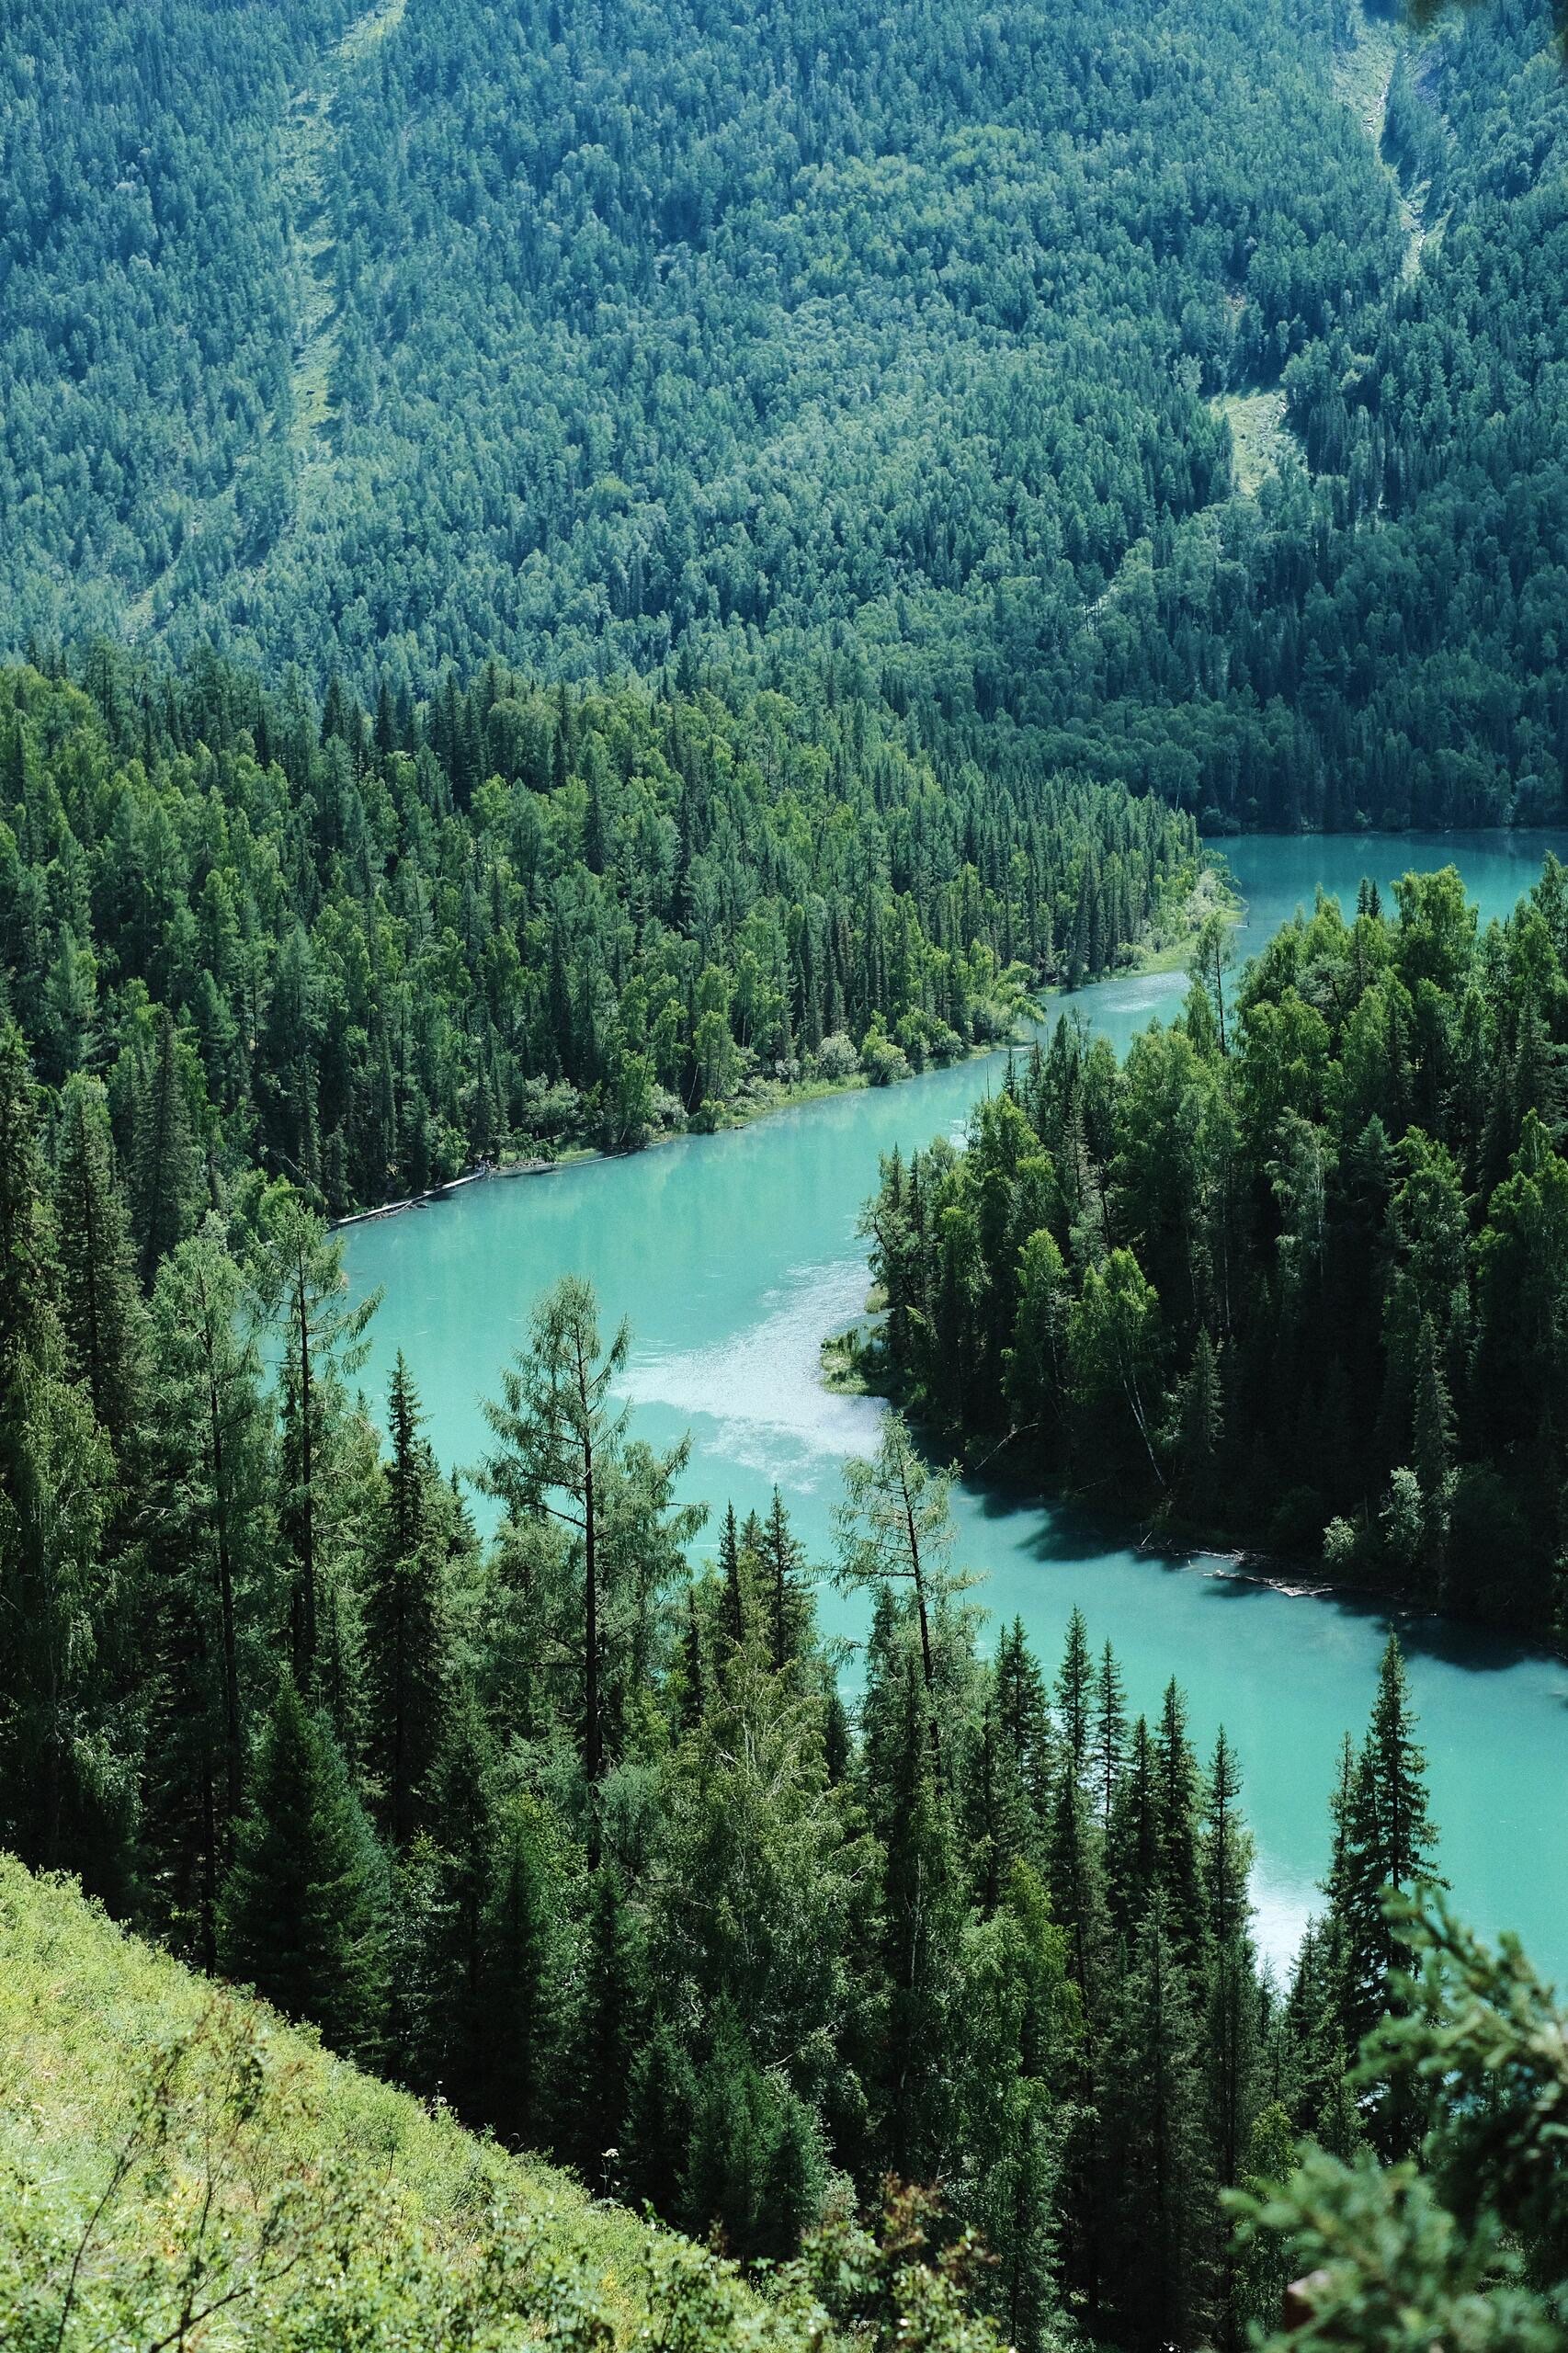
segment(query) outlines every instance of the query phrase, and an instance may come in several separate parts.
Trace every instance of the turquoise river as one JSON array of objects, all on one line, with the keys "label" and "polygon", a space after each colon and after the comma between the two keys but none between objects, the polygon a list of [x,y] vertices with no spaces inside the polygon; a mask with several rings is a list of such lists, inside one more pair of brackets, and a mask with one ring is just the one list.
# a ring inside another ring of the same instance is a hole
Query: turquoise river
[{"label": "turquoise river", "polygon": [[[885,1152],[960,1131],[970,1108],[1003,1074],[993,1056],[883,1090],[856,1091],[778,1113],[741,1130],[518,1179],[472,1184],[440,1202],[351,1229],[347,1257],[356,1294],[384,1286],[366,1385],[381,1395],[395,1349],[410,1359],[443,1463],[470,1466],[483,1450],[480,1401],[524,1336],[531,1303],[562,1272],[585,1274],[597,1288],[607,1330],[625,1315],[634,1333],[627,1384],[638,1433],[659,1444],[691,1432],[690,1493],[744,1514],[778,1483],[813,1557],[827,1559],[842,1459],[873,1447],[881,1406],[821,1386],[819,1347],[861,1311],[867,1273],[855,1222]],[[959,1493],[960,1561],[984,1578],[976,1597],[995,1618],[1019,1616],[1051,1669],[1072,1605],[1083,1607],[1093,1643],[1114,1643],[1136,1705],[1152,1708],[1173,1672],[1188,1692],[1195,1733],[1206,1746],[1221,1722],[1240,1749],[1257,1855],[1255,1887],[1260,1943],[1283,1961],[1314,1904],[1326,1849],[1326,1800],[1341,1734],[1364,1726],[1390,1617],[1381,1608],[1276,1589],[1227,1574],[1225,1562],[1170,1558],[1139,1548],[1135,1530],[1087,1525],[1067,1510],[971,1486]],[[1400,1612],[1393,1617],[1410,1657],[1447,1875],[1470,1915],[1485,1929],[1517,1928],[1544,1970],[1568,1975],[1568,1666],[1448,1621]],[[1549,836],[1491,835],[1249,839],[1225,846],[1249,912],[1237,946],[1245,956],[1320,887],[1349,902],[1365,873],[1385,885],[1408,867],[1458,863],[1483,920],[1506,912],[1535,879]],[[1120,1048],[1137,1028],[1179,1006],[1185,979],[1163,975],[1109,982],[1080,992],[1074,1006]],[[820,1604],[827,1623],[853,1633],[856,1615],[827,1584]]]}]

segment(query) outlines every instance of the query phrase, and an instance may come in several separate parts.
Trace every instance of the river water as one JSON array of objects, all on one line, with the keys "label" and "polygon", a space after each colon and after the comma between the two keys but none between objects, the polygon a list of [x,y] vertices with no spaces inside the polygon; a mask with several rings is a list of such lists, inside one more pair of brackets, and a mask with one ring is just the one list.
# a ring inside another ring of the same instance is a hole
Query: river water
[{"label": "river water", "polygon": [[[597,1286],[607,1331],[624,1314],[634,1332],[626,1385],[638,1434],[659,1445],[692,1435],[688,1492],[722,1507],[763,1508],[777,1482],[813,1557],[828,1558],[842,1459],[874,1447],[881,1405],[825,1392],[818,1377],[821,1342],[860,1313],[868,1278],[855,1222],[885,1152],[960,1131],[971,1106],[1003,1076],[994,1056],[883,1090],[860,1091],[781,1112],[738,1131],[681,1140],[633,1157],[467,1188],[446,1201],[351,1230],[347,1256],[355,1294],[384,1285],[366,1384],[379,1397],[398,1347],[409,1358],[442,1464],[471,1465],[483,1449],[480,1402],[523,1338],[532,1302],[563,1272],[584,1274]],[[959,1562],[984,1578],[974,1597],[997,1619],[1021,1617],[1043,1662],[1053,1670],[1070,1608],[1082,1606],[1093,1644],[1115,1643],[1135,1707],[1153,1710],[1172,1673],[1187,1690],[1195,1735],[1206,1749],[1221,1722],[1240,1754],[1257,1855],[1254,1886],[1260,1944],[1283,1961],[1312,1908],[1327,1854],[1327,1795],[1341,1734],[1363,1729],[1389,1625],[1396,1624],[1409,1656],[1447,1877],[1476,1926],[1517,1930],[1542,1969],[1568,1976],[1568,1666],[1501,1640],[1427,1617],[1266,1587],[1223,1574],[1224,1563],[1153,1556],[1119,1529],[1013,1495],[966,1486],[958,1495]],[[1505,914],[1535,879],[1546,847],[1568,856],[1568,834],[1252,838],[1225,846],[1249,912],[1237,949],[1245,957],[1321,887],[1351,904],[1363,874],[1384,887],[1408,868],[1458,863],[1483,920]],[[1119,1048],[1151,1018],[1170,1017],[1187,990],[1180,974],[1101,983],[1070,1001]],[[826,1625],[853,1633],[857,1608],[824,1585],[819,1607]]]}]

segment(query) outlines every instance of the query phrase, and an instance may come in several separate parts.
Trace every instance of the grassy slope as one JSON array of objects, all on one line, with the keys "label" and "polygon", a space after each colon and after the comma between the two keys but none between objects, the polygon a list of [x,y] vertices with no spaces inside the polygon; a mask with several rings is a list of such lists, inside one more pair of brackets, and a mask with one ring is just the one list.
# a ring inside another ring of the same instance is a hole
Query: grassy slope
[{"label": "grassy slope", "polygon": [[[187,2275],[199,2273],[195,2309],[242,2290],[185,2340],[193,2347],[518,2343],[518,2319],[528,2341],[623,2343],[666,2321],[674,2290],[702,2304],[721,2343],[794,2344],[796,2333],[707,2257],[620,2210],[596,2203],[567,2175],[509,2155],[331,2054],[259,2004],[215,1987],[114,1926],[68,1882],[40,1881],[0,1855],[0,2344],[74,2349],[109,2342],[155,2343],[177,2326]],[[85,2245],[67,2328],[59,2320],[83,2234],[125,2150],[135,2154]],[[165,2053],[185,2052],[161,2099],[147,2100]],[[496,2286],[497,2245],[510,2247],[508,2277]],[[134,2321],[126,2338],[112,2324],[118,2311]],[[210,2184],[217,2221],[203,2212]]]}]

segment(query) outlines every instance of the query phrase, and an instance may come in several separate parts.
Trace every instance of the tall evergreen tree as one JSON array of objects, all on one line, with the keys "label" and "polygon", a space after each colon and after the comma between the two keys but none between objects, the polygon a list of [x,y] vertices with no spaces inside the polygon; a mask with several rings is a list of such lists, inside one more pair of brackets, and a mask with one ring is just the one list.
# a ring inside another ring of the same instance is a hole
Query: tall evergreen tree
[{"label": "tall evergreen tree", "polygon": [[362,1366],[369,1349],[364,1335],[379,1303],[379,1293],[349,1307],[341,1243],[332,1238],[301,1196],[287,1184],[272,1188],[261,1204],[264,1244],[259,1294],[282,1339],[281,1388],[282,1430],[279,1522],[294,1562],[288,1617],[294,1678],[303,1693],[314,1690],[317,1676],[323,1585],[331,1565],[335,1469],[344,1404],[343,1380]]},{"label": "tall evergreen tree", "polygon": [[[1408,1965],[1407,1950],[1384,1905],[1388,1895],[1408,1895],[1421,1883],[1443,1884],[1436,1872],[1437,1830],[1428,1809],[1425,1754],[1417,1743],[1406,1669],[1397,1636],[1391,1634],[1380,1665],[1378,1688],[1366,1737],[1343,1802],[1342,1843],[1334,1893],[1334,1926],[1337,1932],[1343,1977],[1343,2023],[1346,2044],[1352,2051],[1383,2019],[1394,1996],[1395,1975]],[[1375,2136],[1385,2155],[1405,2154],[1416,2127],[1405,2091],[1377,2096],[1371,2110]]]},{"label": "tall evergreen tree", "polygon": [[1199,2042],[1188,1986],[1159,1901],[1142,1924],[1106,2049],[1107,2197],[1117,2221],[1119,2256],[1110,2292],[1120,2342],[1134,2349],[1195,2342],[1201,2331],[1207,2298],[1202,2259],[1213,2238],[1210,2184],[1200,2122],[1202,2100]]},{"label": "tall evergreen tree", "polygon": [[56,1150],[54,1204],[59,1253],[61,1313],[67,1373],[88,1391],[97,1420],[122,1458],[134,1429],[143,1370],[144,1320],[137,1290],[129,1215],[115,1173],[108,1103],[100,1083],[78,1074],[68,1081],[62,1092]]},{"label": "tall evergreen tree", "polygon": [[190,1942],[209,1967],[215,1963],[217,1888],[232,1859],[233,1832],[243,1802],[246,1745],[272,1604],[269,1430],[260,1360],[248,1323],[245,1281],[212,1222],[176,1247],[160,1267],[149,1313],[151,1392],[145,1461],[146,1524],[142,1539],[142,1572],[155,1665],[148,1680],[143,1843],[155,1907],[176,1940]]},{"label": "tall evergreen tree", "polygon": [[406,1849],[419,1824],[441,1734],[446,1665],[441,1581],[444,1563],[444,1531],[439,1514],[439,1478],[421,1433],[418,1396],[400,1350],[390,1382],[388,1421],[391,1455],[384,1468],[379,1522],[369,1558],[363,1609],[368,1715],[367,1764],[380,1793],[381,1820],[394,1848]]},{"label": "tall evergreen tree", "polygon": [[155,1019],[152,1040],[139,1068],[134,1096],[134,1207],[142,1282],[149,1289],[159,1263],[190,1230],[199,1208],[200,1168],[187,1097],[179,1039],[171,1015],[162,1009]]},{"label": "tall evergreen tree", "polygon": [[256,1754],[249,1805],[220,1904],[219,1956],[228,1975],[245,1980],[290,2017],[312,2019],[332,2046],[352,2055],[371,2058],[379,2047],[385,2004],[384,1940],[387,1887],[385,1867],[326,1720],[307,1709],[290,1676],[284,1674]]}]

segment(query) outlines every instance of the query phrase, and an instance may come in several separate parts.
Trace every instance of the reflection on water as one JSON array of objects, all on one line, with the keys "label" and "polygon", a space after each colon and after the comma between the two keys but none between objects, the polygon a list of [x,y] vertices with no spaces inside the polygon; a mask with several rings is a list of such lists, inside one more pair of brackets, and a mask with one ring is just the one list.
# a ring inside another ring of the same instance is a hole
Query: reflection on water
[{"label": "reflection on water", "polygon": [[[466,1189],[449,1202],[353,1231],[347,1252],[356,1290],[386,1285],[367,1381],[381,1394],[398,1347],[415,1370],[442,1461],[469,1465],[483,1449],[479,1403],[523,1337],[532,1300],[562,1272],[585,1274],[598,1290],[607,1326],[629,1316],[634,1343],[626,1382],[638,1433],[658,1446],[692,1435],[687,1493],[718,1507],[764,1510],[777,1482],[814,1559],[829,1558],[841,1460],[874,1445],[880,1406],[821,1386],[820,1343],[860,1313],[867,1277],[856,1221],[884,1153],[960,1131],[971,1104],[998,1083],[1004,1064],[994,1058],[790,1111],[728,1136],[687,1139],[631,1159]],[[1123,1523],[1049,1506],[1007,1487],[964,1487],[957,1497],[961,1561],[986,1579],[978,1596],[997,1620],[1020,1616],[1048,1665],[1055,1664],[1071,1607],[1084,1608],[1093,1643],[1115,1643],[1135,1707],[1153,1711],[1172,1673],[1187,1690],[1194,1736],[1206,1746],[1221,1722],[1240,1753],[1258,1856],[1254,1890],[1263,1949],[1285,1957],[1315,1902],[1327,1852],[1326,1802],[1340,1736],[1364,1725],[1390,1618],[1380,1603],[1296,1597],[1138,1549]],[[1519,1928],[1543,1967],[1568,1968],[1568,1675],[1560,1664],[1456,1626],[1400,1615],[1430,1768],[1446,1872],[1481,1926]],[[1249,904],[1248,953],[1322,885],[1351,902],[1363,873],[1387,889],[1408,866],[1458,862],[1486,918],[1507,911],[1558,835],[1244,841],[1226,846]],[[1187,983],[1177,974],[1115,981],[1079,992],[1072,1007],[1120,1049],[1145,1022],[1178,1010]],[[863,1608],[824,1584],[818,1607],[834,1631],[855,1634]]]}]

